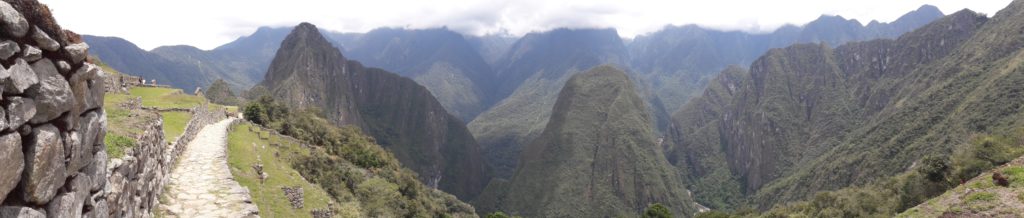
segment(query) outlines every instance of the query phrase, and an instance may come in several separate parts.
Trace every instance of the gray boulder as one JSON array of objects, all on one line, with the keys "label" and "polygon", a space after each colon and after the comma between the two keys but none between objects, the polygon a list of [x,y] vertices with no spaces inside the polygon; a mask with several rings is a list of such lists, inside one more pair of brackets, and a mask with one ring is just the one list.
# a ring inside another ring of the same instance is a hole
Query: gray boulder
[{"label": "gray boulder", "polygon": [[[8,119],[6,115],[6,111],[4,109],[0,108],[0,130],[3,130],[8,128],[9,127],[8,123]],[[2,175],[1,173],[0,175]]]},{"label": "gray boulder", "polygon": [[42,50],[34,46],[29,45],[25,45],[25,48],[22,53],[22,58],[29,62],[34,62],[42,58]]},{"label": "gray boulder", "polygon": [[19,206],[0,206],[0,217],[9,218],[7,217],[26,218],[46,218],[46,213],[29,207]]},{"label": "gray boulder", "polygon": [[22,190],[22,199],[30,203],[37,204],[44,204],[50,201],[56,194],[59,188],[64,185],[65,177],[64,150],[58,129],[52,125],[47,124],[32,129],[33,139],[27,144],[26,161],[26,165],[20,183]]},{"label": "gray boulder", "polygon": [[89,45],[83,42],[77,43],[66,46],[64,48],[73,63],[77,64],[82,62],[86,59],[87,55],[87,50],[89,49]]},{"label": "gray boulder", "polygon": [[95,145],[102,142],[99,135],[103,124],[102,115],[94,111],[95,112],[90,112],[85,115],[81,116],[78,129],[84,132],[81,132],[81,143],[84,145]]},{"label": "gray boulder", "polygon": [[36,42],[39,47],[44,50],[54,52],[60,49],[60,43],[53,39],[39,27],[35,27],[32,35],[32,39]]},{"label": "gray boulder", "polygon": [[99,68],[94,65],[86,63],[81,67],[72,75],[70,80],[75,102],[74,106],[72,110],[73,114],[80,114],[85,111],[97,108],[102,107],[104,93],[103,80],[96,79],[99,71]]},{"label": "gray boulder", "polygon": [[4,87],[4,92],[16,94],[22,94],[25,90],[38,83],[38,77],[26,60],[22,59],[17,59],[13,65],[7,70],[10,75],[9,80]]},{"label": "gray boulder", "polygon": [[69,73],[72,67],[71,66],[68,62],[62,60],[58,60],[56,63],[56,65],[60,73],[64,74]]},{"label": "gray boulder", "polygon": [[66,154],[70,157],[66,171],[68,175],[72,175],[88,165],[94,161],[92,145],[86,145],[81,142],[80,134],[76,131],[72,131],[65,134],[63,138],[66,149]]},{"label": "gray boulder", "polygon": [[70,217],[78,218],[82,217],[82,212],[85,202],[89,196],[89,189],[91,189],[91,178],[81,173],[78,173],[69,185],[70,191],[60,194],[48,204],[46,210],[50,212],[49,217]]},{"label": "gray boulder", "polygon": [[0,137],[0,148],[0,167],[0,175],[5,175],[0,178],[0,202],[3,202],[6,197],[17,185],[20,179],[24,166],[24,155],[22,151],[22,143],[20,134],[15,133],[9,133]]},{"label": "gray boulder", "polygon": [[30,122],[34,124],[41,123],[57,118],[63,113],[69,111],[73,105],[73,97],[70,86],[63,76],[60,75],[52,62],[48,59],[43,59],[32,64],[32,68],[38,76],[39,84],[36,88],[30,89],[27,94],[35,99],[36,103],[37,112]]},{"label": "gray boulder", "polygon": [[0,59],[7,59],[21,51],[19,46],[16,42],[9,40],[5,40],[7,41],[0,42]]},{"label": "gray boulder", "polygon": [[13,96],[7,98],[9,102],[5,109],[6,109],[9,120],[9,128],[14,129],[28,122],[31,118],[35,116],[36,112],[36,108],[35,103],[33,99]]},{"label": "gray boulder", "polygon": [[94,155],[94,160],[91,164],[87,166],[83,172],[92,177],[92,184],[91,191],[98,191],[102,189],[106,183],[107,179],[107,166],[108,156],[105,150],[101,150]]},{"label": "gray boulder", "polygon": [[2,21],[2,25],[8,34],[14,37],[18,38],[23,37],[27,34],[29,27],[27,20],[15,9],[9,4],[5,2],[0,2],[0,21]]}]

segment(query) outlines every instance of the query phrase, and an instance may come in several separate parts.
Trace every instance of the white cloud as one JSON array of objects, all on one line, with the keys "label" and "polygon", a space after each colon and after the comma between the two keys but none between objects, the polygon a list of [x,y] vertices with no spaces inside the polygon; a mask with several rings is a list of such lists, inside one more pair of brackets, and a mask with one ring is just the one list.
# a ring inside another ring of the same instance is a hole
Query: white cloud
[{"label": "white cloud", "polygon": [[483,34],[505,32],[515,35],[561,27],[615,27],[623,37],[629,37],[658,30],[666,25],[697,24],[708,27],[731,30],[768,31],[787,23],[803,24],[823,14],[839,15],[866,23],[871,20],[889,21],[924,4],[936,5],[947,14],[966,8],[991,15],[1008,4],[1011,0],[858,0],[836,1],[808,0],[677,0],[673,1],[655,0],[495,0],[489,1],[455,0],[408,1],[398,0],[353,0],[331,1],[301,0],[278,1],[266,0],[184,0],[168,1],[146,0],[55,0],[42,2],[49,5],[61,26],[83,34],[124,37],[147,50],[163,45],[189,44],[207,50],[251,33],[261,26],[290,26],[306,20],[322,28],[344,32],[364,32],[379,27],[427,28],[444,26],[468,34]]}]

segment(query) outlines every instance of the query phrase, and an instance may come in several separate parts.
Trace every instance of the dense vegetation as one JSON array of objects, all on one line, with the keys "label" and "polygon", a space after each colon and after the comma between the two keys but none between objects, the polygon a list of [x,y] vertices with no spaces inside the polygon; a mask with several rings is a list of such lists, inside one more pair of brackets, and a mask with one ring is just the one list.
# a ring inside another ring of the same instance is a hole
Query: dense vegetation
[{"label": "dense vegetation", "polygon": [[362,134],[358,129],[351,127],[337,127],[319,116],[319,111],[313,110],[294,111],[270,97],[266,96],[248,103],[242,110],[246,118],[254,123],[263,125],[313,145],[309,154],[297,156],[292,160],[293,168],[303,175],[308,180],[321,186],[338,202],[360,201],[360,214],[373,217],[439,217],[448,215],[465,216],[476,216],[473,207],[461,202],[453,196],[425,186],[417,180],[415,173],[402,167],[395,157],[375,143],[373,139]]},{"label": "dense vegetation", "polygon": [[[1006,163],[1024,154],[1024,132],[1011,136],[997,136],[979,135],[969,143],[958,147],[951,155],[934,155],[926,157],[916,163],[914,168],[898,175],[861,186],[817,193],[809,200],[796,202],[774,208],[762,215],[770,217],[801,215],[812,217],[889,217],[922,203],[995,167]],[[991,179],[983,178],[981,182],[991,183]]]}]

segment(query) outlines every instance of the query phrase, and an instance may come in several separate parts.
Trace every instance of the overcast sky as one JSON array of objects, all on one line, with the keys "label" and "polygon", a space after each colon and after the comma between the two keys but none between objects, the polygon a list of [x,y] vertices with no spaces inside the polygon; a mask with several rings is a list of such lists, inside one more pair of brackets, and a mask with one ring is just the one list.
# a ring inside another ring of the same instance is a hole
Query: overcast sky
[{"label": "overcast sky", "polygon": [[254,32],[260,26],[292,26],[305,20],[325,29],[342,32],[364,32],[380,27],[428,28],[445,26],[460,33],[477,35],[495,33],[518,35],[560,27],[614,27],[624,37],[630,38],[640,34],[656,31],[667,25],[698,24],[702,26],[726,30],[769,31],[787,23],[803,24],[825,14],[857,19],[865,24],[871,20],[888,22],[924,4],[937,5],[946,15],[965,8],[992,15],[1012,0],[772,0],[505,0],[483,1],[461,0],[338,0],[332,1],[292,0],[40,0],[48,4],[61,25],[65,28],[83,34],[122,37],[148,50],[163,45],[191,45],[204,49],[210,49]]}]

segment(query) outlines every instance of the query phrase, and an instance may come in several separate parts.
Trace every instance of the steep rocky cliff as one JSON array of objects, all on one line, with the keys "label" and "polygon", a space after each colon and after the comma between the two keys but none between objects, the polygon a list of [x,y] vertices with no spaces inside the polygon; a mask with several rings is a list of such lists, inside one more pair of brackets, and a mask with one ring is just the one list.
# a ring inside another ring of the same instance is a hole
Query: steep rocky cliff
[{"label": "steep rocky cliff", "polygon": [[325,116],[337,125],[351,125],[360,127],[396,156],[403,164],[418,173],[421,181],[464,199],[472,198],[486,185],[490,177],[475,140],[459,119],[448,113],[427,89],[411,80],[376,68],[365,68],[358,62],[348,60],[322,36],[315,26],[304,22],[296,27],[290,35],[284,40],[261,85],[267,87],[272,95],[295,108],[320,108]]},{"label": "steep rocky cliff", "polygon": [[74,33],[64,30],[55,22],[46,6],[33,0],[0,2],[0,85],[2,89],[2,108],[0,112],[0,193],[0,217],[26,216],[31,217],[90,217],[103,215],[106,202],[103,188],[106,183],[106,154],[103,142],[106,122],[103,108],[104,87],[99,68],[86,62],[88,46]]},{"label": "steep rocky cliff", "polygon": [[642,98],[636,92],[633,83],[624,72],[611,66],[602,65],[571,77],[560,93],[547,126],[541,136],[526,146],[515,174],[501,194],[491,195],[497,199],[482,199],[492,204],[493,209],[528,217],[606,217],[635,216],[650,204],[659,203],[667,206],[676,214],[693,214],[696,210],[691,198],[685,189],[678,175],[664,157],[651,125],[653,118]]}]

